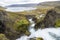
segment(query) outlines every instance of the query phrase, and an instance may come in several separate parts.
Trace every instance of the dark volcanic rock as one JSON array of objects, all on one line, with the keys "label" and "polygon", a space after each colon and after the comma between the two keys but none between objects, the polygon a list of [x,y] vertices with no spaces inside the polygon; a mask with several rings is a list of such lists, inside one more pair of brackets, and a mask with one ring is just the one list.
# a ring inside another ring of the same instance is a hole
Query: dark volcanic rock
[{"label": "dark volcanic rock", "polygon": [[41,20],[43,21],[37,23],[35,26],[35,28],[44,28],[55,27],[55,23],[56,19],[60,19],[60,14],[58,13],[54,10],[49,10],[46,15],[44,19],[45,20]]},{"label": "dark volcanic rock", "polygon": [[4,25],[5,24],[0,21],[0,33],[4,33],[6,29],[6,26]]},{"label": "dark volcanic rock", "polygon": [[6,29],[5,22],[4,24],[6,13],[5,11],[0,11],[0,33],[4,33]]}]

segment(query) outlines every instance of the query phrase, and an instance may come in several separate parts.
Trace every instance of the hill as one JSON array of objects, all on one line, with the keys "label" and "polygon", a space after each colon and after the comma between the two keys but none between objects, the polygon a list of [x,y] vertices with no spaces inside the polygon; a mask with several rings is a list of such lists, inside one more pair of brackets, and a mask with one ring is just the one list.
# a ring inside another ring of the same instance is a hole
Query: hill
[{"label": "hill", "polygon": [[48,6],[59,6],[60,5],[60,1],[52,1],[48,2],[43,2],[37,5]]}]

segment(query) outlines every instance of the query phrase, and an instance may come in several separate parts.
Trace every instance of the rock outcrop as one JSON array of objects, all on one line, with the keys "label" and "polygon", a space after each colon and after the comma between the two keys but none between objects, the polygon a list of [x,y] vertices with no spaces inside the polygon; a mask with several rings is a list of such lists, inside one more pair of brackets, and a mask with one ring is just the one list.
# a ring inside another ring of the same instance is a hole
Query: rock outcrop
[{"label": "rock outcrop", "polygon": [[42,21],[38,22],[35,26],[35,28],[46,28],[55,27],[56,23],[56,20],[59,19],[60,19],[60,13],[58,13],[54,10],[48,10],[46,15]]},{"label": "rock outcrop", "polygon": [[25,16],[20,14],[9,12],[3,11],[5,10],[0,10],[0,33],[5,35],[9,40],[14,40],[22,35],[27,34],[25,35],[29,35],[28,28],[29,22]]}]

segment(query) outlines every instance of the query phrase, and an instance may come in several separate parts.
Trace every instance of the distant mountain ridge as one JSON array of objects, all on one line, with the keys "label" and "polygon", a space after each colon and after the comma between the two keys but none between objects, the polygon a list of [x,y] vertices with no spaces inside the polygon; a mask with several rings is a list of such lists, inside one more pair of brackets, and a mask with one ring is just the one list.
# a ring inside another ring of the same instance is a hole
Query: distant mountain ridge
[{"label": "distant mountain ridge", "polygon": [[59,6],[60,5],[60,1],[50,1],[48,2],[44,2],[37,4],[29,3],[31,4],[12,4],[5,7],[31,7],[42,6]]},{"label": "distant mountain ridge", "polygon": [[60,1],[51,1],[47,2],[43,2],[38,4],[38,5],[45,6],[59,6],[60,5]]},{"label": "distant mountain ridge", "polygon": [[38,5],[39,4],[14,4],[6,6],[7,7],[34,7]]}]

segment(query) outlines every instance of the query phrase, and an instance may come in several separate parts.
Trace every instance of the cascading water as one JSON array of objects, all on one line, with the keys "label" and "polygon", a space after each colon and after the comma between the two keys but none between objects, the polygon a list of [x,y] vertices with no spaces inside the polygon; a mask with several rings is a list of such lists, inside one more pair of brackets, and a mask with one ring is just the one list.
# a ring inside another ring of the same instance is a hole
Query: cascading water
[{"label": "cascading water", "polygon": [[29,30],[31,33],[31,34],[35,32],[34,25],[35,27],[35,22],[31,19],[33,18],[29,19],[30,23]]},{"label": "cascading water", "polygon": [[[29,18],[30,25],[29,28],[29,33],[30,31],[32,35],[35,31],[34,26],[35,26],[35,22],[31,19],[33,18]],[[29,40],[29,37],[25,35],[20,38],[16,39],[17,40]]]},{"label": "cascading water", "polygon": [[31,24],[30,23],[29,30],[31,33],[31,35],[30,36],[26,36],[26,35],[19,37],[21,38],[15,39],[18,40],[29,40],[29,38],[41,37],[45,40],[60,40],[60,28],[50,28],[40,29],[39,28],[36,32],[34,28],[35,24],[35,23],[32,19],[31,17],[29,20]]}]

